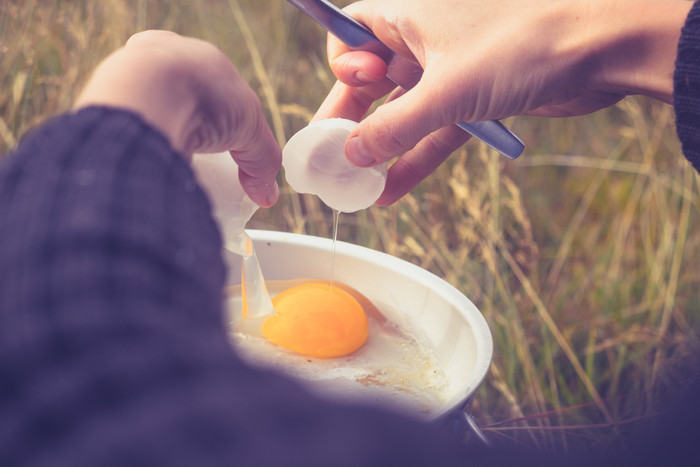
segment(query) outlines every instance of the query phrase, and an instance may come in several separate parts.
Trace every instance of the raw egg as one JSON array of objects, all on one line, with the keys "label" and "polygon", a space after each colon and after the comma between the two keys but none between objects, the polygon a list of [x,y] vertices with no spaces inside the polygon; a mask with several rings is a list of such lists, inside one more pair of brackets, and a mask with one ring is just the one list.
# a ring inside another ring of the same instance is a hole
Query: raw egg
[{"label": "raw egg", "polygon": [[[263,335],[247,333],[242,325],[241,308],[241,285],[229,286],[227,293],[227,305],[232,343],[242,358],[251,364],[274,369],[297,379],[320,396],[333,399],[348,400],[358,399],[364,402],[403,407],[409,413],[414,413],[419,416],[429,415],[446,403],[455,393],[438,358],[434,347],[424,335],[420,327],[414,324],[405,314],[386,303],[375,303],[351,287],[334,281],[332,288],[347,292],[362,308],[367,321],[368,330],[365,343],[350,353],[332,358],[307,355],[277,345]],[[266,281],[267,288],[275,302],[277,297],[302,285],[313,285],[328,288],[328,281],[297,279],[286,281]]]},{"label": "raw egg", "polygon": [[312,282],[287,289],[275,296],[272,301],[276,314],[265,321],[262,327],[263,336],[275,344],[300,354],[323,358],[338,357],[352,353],[365,343],[368,333],[368,320],[362,305],[348,292],[327,282]]}]

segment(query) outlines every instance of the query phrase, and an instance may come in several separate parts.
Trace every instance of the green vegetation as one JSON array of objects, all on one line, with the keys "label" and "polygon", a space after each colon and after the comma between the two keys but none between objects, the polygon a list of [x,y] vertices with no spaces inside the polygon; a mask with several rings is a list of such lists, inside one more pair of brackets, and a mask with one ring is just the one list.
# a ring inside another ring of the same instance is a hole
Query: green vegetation
[{"label": "green vegetation", "polygon": [[[619,433],[647,428],[667,390],[684,384],[684,365],[697,351],[694,331],[699,323],[700,291],[700,178],[681,155],[671,107],[643,99],[629,98],[613,108],[583,118],[552,120],[519,117],[505,122],[526,141],[526,153],[517,161],[508,161],[476,142],[469,142],[427,180],[397,204],[341,217],[339,239],[372,247],[413,262],[445,278],[473,300],[486,317],[494,334],[496,353],[489,376],[478,392],[471,413],[494,441],[513,439],[535,448],[564,450],[576,445],[603,447],[617,442]],[[118,0],[86,1],[4,0],[0,5],[0,153],[6,153],[29,128],[47,118],[68,109],[92,68],[136,31],[152,28],[167,29],[215,42],[229,56],[260,96],[280,145],[307,123],[335,80],[325,62],[325,33],[283,0]],[[332,213],[314,198],[294,194],[280,177],[282,197],[275,207],[257,212],[251,227],[331,236]]]}]

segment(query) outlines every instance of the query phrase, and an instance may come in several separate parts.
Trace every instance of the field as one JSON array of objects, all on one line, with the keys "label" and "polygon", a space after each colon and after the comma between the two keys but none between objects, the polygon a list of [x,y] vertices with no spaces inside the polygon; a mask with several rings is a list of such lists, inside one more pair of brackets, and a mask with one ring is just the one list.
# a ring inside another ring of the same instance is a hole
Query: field
[{"label": "field", "polygon": [[[668,106],[641,98],[628,98],[613,108],[585,117],[555,120],[517,117],[504,122],[526,142],[526,154],[511,162],[471,140],[413,192],[394,205],[341,216],[339,238],[390,253],[424,267],[450,282],[473,300],[490,323],[496,350],[491,372],[477,394],[471,412],[488,437],[496,443],[513,440],[536,449],[566,450],[581,445],[596,448],[619,445],[620,434],[648,429],[668,389],[684,384],[689,357],[697,353],[696,334],[700,318],[700,178],[683,157],[675,134],[673,109]],[[0,5],[0,154],[8,152],[28,128],[69,108],[93,67],[137,30],[166,29],[212,41],[229,56],[260,97],[280,146],[308,122],[334,81],[325,59],[325,33],[283,0],[110,0],[94,1],[4,0]],[[293,194],[280,175],[281,200],[274,208],[258,211],[249,227],[331,236],[332,213],[315,198]]]}]

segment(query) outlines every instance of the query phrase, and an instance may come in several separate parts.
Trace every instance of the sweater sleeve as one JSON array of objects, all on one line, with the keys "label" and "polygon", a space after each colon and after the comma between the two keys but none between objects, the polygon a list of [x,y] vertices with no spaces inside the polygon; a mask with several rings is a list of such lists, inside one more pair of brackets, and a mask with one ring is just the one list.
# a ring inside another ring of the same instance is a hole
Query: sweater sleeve
[{"label": "sweater sleeve", "polygon": [[700,2],[695,2],[691,9],[681,33],[678,47],[674,77],[674,106],[676,117],[676,126],[677,134],[682,144],[682,148],[685,155],[695,168],[700,171]]},{"label": "sweater sleeve", "polygon": [[219,233],[211,216],[209,203],[183,158],[172,149],[165,138],[134,115],[124,111],[94,107],[53,119],[23,139],[17,151],[4,159],[0,171],[0,441],[0,466],[89,466],[360,465],[464,465],[467,451],[436,429],[395,414],[370,408],[350,407],[314,398],[296,383],[274,373],[250,368],[239,360],[228,342],[222,318],[222,290],[225,274]]}]

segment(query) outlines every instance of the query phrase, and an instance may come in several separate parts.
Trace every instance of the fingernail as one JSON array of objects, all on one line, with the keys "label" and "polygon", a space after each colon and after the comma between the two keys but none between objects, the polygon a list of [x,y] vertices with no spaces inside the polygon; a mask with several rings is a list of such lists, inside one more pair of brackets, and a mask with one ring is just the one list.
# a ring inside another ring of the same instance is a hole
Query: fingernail
[{"label": "fingernail", "polygon": [[375,81],[368,74],[361,70],[359,70],[355,73],[354,77],[359,81],[365,83],[371,83]]},{"label": "fingernail", "polygon": [[279,188],[276,182],[272,184],[274,185],[273,186],[269,192],[267,197],[267,201],[269,206],[275,204],[278,199],[279,195]]},{"label": "fingernail", "polygon": [[345,147],[346,154],[349,160],[354,164],[361,167],[365,167],[373,165],[377,163],[375,159],[368,151],[359,136],[356,136],[348,140]]}]

